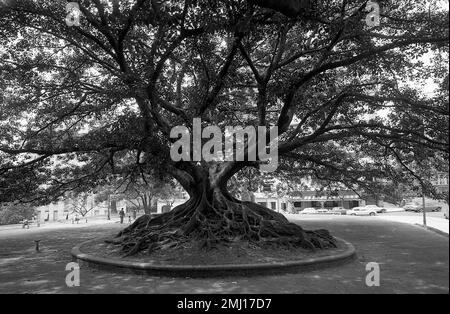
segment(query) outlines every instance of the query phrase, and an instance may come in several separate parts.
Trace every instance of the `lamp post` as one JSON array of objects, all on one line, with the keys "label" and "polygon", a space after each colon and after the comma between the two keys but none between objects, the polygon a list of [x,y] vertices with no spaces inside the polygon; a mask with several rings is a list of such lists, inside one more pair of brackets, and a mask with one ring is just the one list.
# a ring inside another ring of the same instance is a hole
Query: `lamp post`
[{"label": "lamp post", "polygon": [[423,186],[422,189],[422,194],[423,216],[423,225],[425,226],[427,225],[426,216],[425,200],[425,194],[423,190]]},{"label": "lamp post", "polygon": [[422,202],[423,220],[423,225],[426,226],[427,226],[426,212],[426,208],[425,191],[426,191],[424,182],[422,180],[421,184],[422,196]]},{"label": "lamp post", "polygon": [[109,196],[108,212],[107,216],[107,220],[111,220],[111,216],[110,218],[111,212],[111,193]]}]

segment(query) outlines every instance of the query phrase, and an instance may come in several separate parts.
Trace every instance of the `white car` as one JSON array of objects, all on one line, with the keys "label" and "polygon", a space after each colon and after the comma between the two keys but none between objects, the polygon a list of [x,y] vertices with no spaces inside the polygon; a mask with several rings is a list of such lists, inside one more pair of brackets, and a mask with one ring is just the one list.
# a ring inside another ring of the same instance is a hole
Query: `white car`
[{"label": "white car", "polygon": [[346,215],[347,210],[345,208],[341,207],[333,207],[330,212],[330,213],[340,215]]},{"label": "white car", "polygon": [[[404,211],[408,211],[417,212],[415,213],[423,212],[423,205],[413,203],[409,203],[402,207],[406,210]],[[428,212],[440,212],[442,208],[439,206],[435,206],[427,205],[429,206],[425,206],[425,211]]]},{"label": "white car", "polygon": [[324,208],[319,208],[321,209],[317,209],[317,213],[321,213],[324,214],[329,213],[329,210]]},{"label": "white car", "polygon": [[382,207],[375,205],[368,205],[360,207],[368,210],[371,210],[372,209],[376,211],[376,213],[385,213],[386,211],[386,209]]},{"label": "white car", "polygon": [[387,207],[386,209],[385,207],[385,212],[389,212],[387,213],[394,212],[404,212],[405,210],[404,208],[400,207]]},{"label": "white car", "polygon": [[347,215],[360,216],[376,216],[377,214],[377,208],[375,208],[371,206],[364,206],[362,207],[355,207],[350,210],[347,211]]},{"label": "white car", "polygon": [[305,208],[299,212],[301,213],[299,214],[315,214],[319,212],[314,208],[310,207],[311,208]]}]

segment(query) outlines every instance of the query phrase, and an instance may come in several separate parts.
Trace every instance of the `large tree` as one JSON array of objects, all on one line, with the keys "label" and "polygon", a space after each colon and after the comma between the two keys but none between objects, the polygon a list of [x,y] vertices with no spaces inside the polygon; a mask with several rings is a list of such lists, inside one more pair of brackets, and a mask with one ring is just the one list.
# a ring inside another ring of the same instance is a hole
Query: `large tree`
[{"label": "large tree", "polygon": [[193,118],[201,118],[204,124],[278,127],[280,173],[312,176],[349,185],[364,185],[383,174],[393,176],[402,154],[413,148],[448,157],[448,101],[432,94],[424,95],[418,87],[427,79],[442,83],[447,75],[448,39],[448,12],[432,1],[382,1],[380,26],[367,25],[366,1],[357,0],[285,1],[258,0],[210,1],[203,0],[167,1],[135,0],[121,1],[79,0],[80,24],[66,23],[65,1],[5,0],[0,11],[0,90],[0,197],[5,200],[48,196],[57,197],[72,189],[87,189],[110,182],[111,176],[169,175],[176,179],[191,196],[188,202],[154,219],[144,216],[120,234],[120,243],[128,254],[176,245],[182,241],[200,240],[206,246],[238,239],[261,243],[281,243],[309,248],[333,247],[336,241],[325,231],[306,231],[283,216],[253,203],[240,201],[228,193],[227,184],[233,176],[248,167],[259,167],[259,162],[226,161],[174,162],[170,157],[170,130],[182,124],[192,130]]}]

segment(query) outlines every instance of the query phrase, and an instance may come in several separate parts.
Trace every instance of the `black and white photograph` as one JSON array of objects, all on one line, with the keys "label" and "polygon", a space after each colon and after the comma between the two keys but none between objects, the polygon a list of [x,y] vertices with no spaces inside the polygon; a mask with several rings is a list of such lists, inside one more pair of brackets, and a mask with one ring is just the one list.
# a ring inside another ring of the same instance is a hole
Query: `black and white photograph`
[{"label": "black and white photograph", "polygon": [[0,294],[153,294],[149,302],[175,312],[270,312],[295,299],[298,294],[449,294],[449,0],[0,0]]}]

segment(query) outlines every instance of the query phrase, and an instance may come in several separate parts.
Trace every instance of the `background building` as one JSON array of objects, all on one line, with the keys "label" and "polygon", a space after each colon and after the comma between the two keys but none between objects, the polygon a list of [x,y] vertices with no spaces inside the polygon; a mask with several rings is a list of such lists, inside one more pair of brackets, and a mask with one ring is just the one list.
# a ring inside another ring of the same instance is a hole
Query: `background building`
[{"label": "background building", "polygon": [[316,208],[331,209],[334,207],[342,207],[346,209],[350,209],[354,207],[366,205],[366,201],[360,198],[354,191],[348,190],[343,190],[335,192],[338,195],[324,195],[317,191],[301,191],[292,193],[289,201],[291,201],[294,212],[302,210],[305,208],[311,207]]},{"label": "background building", "polygon": [[449,173],[442,172],[438,172],[431,180],[431,182],[436,189],[438,193],[450,192],[449,191]]}]

